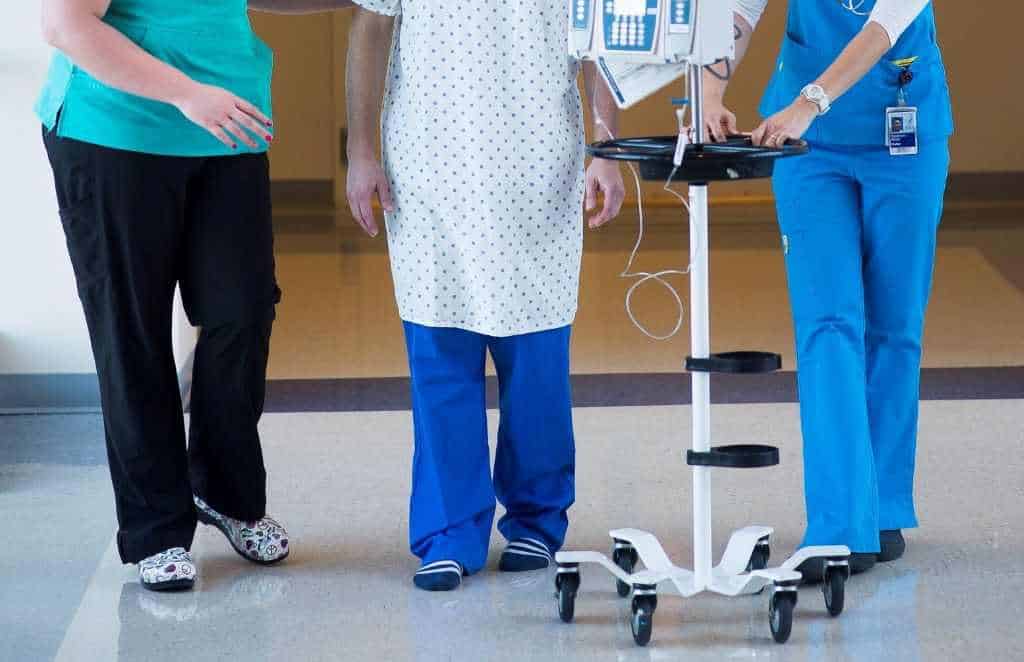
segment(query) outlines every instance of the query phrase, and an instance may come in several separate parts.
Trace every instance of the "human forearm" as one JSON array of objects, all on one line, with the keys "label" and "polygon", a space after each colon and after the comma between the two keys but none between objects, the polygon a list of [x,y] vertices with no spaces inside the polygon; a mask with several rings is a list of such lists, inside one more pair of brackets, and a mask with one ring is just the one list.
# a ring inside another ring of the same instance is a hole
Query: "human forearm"
[{"label": "human forearm", "polygon": [[394,18],[359,9],[353,18],[350,32],[346,76],[346,88],[348,123],[348,142],[347,149],[350,161],[359,158],[376,158],[376,139],[382,98],[385,84]]},{"label": "human forearm", "polygon": [[112,87],[136,95],[176,105],[199,84],[174,67],[152,56],[121,33],[101,20],[109,5],[109,0],[44,0],[42,24],[45,41],[66,55],[80,67],[98,80]]},{"label": "human forearm", "polygon": [[593,134],[595,140],[607,140],[617,135],[619,110],[612,95],[593,62],[587,61],[583,65],[585,91],[592,114],[594,123]]},{"label": "human forearm", "polygon": [[747,7],[744,12],[737,10],[734,14],[734,31],[735,47],[734,58],[728,61],[706,66],[703,71],[703,102],[706,136],[718,142],[727,140],[729,136],[739,132],[736,117],[724,104],[724,97],[732,76],[743,59],[748,49],[752,35],[764,6],[762,0],[752,0],[745,3],[741,2],[736,5],[742,9],[744,4],[754,4],[760,8],[754,11]]},{"label": "human forearm", "polygon": [[[822,88],[830,103],[834,103],[869,72],[890,48],[890,39],[886,29],[871,20],[848,44],[822,75],[812,82]],[[751,134],[754,144],[776,147],[784,145],[787,140],[801,138],[821,111],[818,101],[813,101],[800,94],[789,106],[768,118]]]},{"label": "human forearm", "polygon": [[840,55],[815,83],[822,86],[833,102],[844,94],[864,76],[888,52],[903,33],[928,5],[929,0],[878,0],[864,27],[846,47]]},{"label": "human forearm", "polygon": [[877,22],[869,22],[849,43],[837,58],[814,83],[822,87],[833,104],[877,64],[882,57],[891,47],[887,31]]},{"label": "human forearm", "polygon": [[732,76],[742,61],[748,49],[754,29],[750,21],[737,11],[734,15],[734,25],[735,53],[733,59],[705,66],[703,77],[705,98],[723,99],[727,88]]},{"label": "human forearm", "polygon": [[353,7],[351,0],[248,0],[248,6],[252,10],[283,14],[302,14],[324,12]]}]

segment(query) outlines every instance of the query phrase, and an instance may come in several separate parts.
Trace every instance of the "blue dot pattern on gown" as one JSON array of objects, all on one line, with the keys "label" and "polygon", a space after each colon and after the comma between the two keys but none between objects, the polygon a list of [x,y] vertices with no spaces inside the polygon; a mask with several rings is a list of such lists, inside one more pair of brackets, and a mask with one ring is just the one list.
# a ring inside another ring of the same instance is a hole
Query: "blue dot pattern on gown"
[{"label": "blue dot pattern on gown", "polygon": [[486,0],[454,4],[437,0],[356,0],[369,11],[398,16],[382,117],[384,161],[395,202],[395,211],[387,216],[388,241],[397,302],[402,320],[426,326],[459,328],[501,338],[571,325],[576,313],[582,248],[582,203],[584,192],[584,140],[582,106],[577,84],[578,64],[567,55],[566,29],[568,5],[562,0]]}]

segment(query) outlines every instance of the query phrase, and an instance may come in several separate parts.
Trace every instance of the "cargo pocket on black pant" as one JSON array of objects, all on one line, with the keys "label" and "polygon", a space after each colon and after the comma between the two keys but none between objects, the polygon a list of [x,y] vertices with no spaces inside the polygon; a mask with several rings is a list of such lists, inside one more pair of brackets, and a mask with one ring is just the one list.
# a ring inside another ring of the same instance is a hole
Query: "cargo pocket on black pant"
[{"label": "cargo pocket on black pant", "polygon": [[106,280],[109,276],[109,264],[108,253],[101,215],[97,212],[95,200],[90,197],[60,211],[59,214],[66,238],[69,254],[74,271],[79,292],[83,293],[95,285]]}]

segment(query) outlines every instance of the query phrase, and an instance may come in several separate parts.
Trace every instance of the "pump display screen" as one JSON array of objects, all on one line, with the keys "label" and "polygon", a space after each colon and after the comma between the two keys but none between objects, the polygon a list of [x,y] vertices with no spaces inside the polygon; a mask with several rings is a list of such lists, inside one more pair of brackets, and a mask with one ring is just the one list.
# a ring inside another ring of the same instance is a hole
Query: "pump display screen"
[{"label": "pump display screen", "polygon": [[658,0],[600,0],[603,4],[605,47],[610,50],[629,52],[650,52],[654,47],[659,14],[658,10],[659,4]]},{"label": "pump display screen", "polygon": [[646,0],[614,0],[614,14],[621,16],[644,16],[647,12],[647,4]]}]

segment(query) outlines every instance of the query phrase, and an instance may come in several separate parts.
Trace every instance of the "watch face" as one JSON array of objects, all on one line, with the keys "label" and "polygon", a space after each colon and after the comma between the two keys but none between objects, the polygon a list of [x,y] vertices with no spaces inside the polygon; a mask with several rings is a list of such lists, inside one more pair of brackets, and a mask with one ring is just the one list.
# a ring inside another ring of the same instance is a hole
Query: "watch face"
[{"label": "watch face", "polygon": [[823,113],[827,110],[827,96],[823,88],[818,85],[808,85],[801,93],[809,100],[819,106],[819,110]]}]

